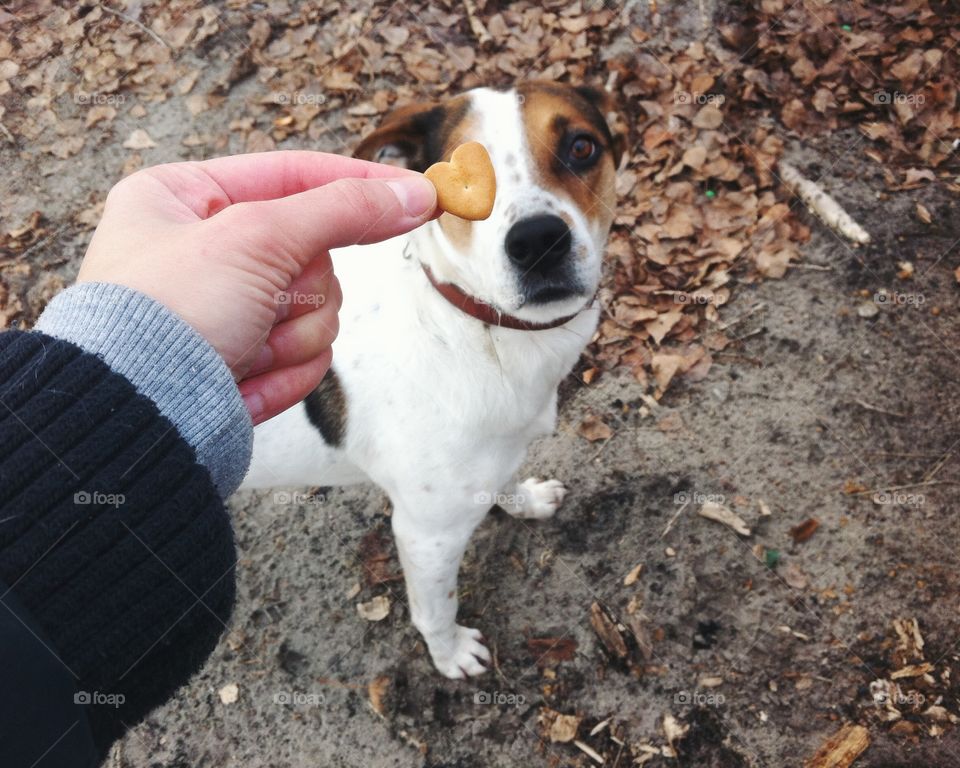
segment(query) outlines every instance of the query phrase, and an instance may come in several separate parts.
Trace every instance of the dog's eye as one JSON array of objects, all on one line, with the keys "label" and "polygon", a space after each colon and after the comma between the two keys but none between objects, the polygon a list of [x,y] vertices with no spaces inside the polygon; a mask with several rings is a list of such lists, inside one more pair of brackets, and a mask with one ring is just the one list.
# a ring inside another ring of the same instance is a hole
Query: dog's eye
[{"label": "dog's eye", "polygon": [[600,147],[596,140],[590,136],[585,134],[581,134],[574,137],[570,143],[567,153],[569,166],[575,170],[584,170],[594,161],[599,153]]}]

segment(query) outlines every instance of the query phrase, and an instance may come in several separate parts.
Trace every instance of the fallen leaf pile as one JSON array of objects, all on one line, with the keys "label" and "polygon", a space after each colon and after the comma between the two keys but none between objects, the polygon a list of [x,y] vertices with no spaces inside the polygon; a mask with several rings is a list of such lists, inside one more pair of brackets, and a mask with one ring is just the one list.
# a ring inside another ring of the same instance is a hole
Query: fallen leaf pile
[{"label": "fallen leaf pile", "polygon": [[782,277],[798,255],[798,244],[809,238],[809,229],[792,216],[786,191],[777,187],[775,168],[784,148],[781,138],[742,107],[741,94],[750,88],[744,76],[745,66],[727,50],[694,42],[679,52],[645,45],[647,33],[636,27],[630,33],[638,45],[635,53],[606,63],[634,128],[631,156],[619,180],[620,204],[609,250],[614,267],[600,295],[607,312],[596,337],[592,361],[600,370],[626,365],[643,384],[652,376],[657,398],[679,374],[695,380],[707,375],[714,353],[731,343],[718,324],[721,308],[730,300],[730,285],[736,269],[741,280]]},{"label": "fallen leaf pile", "polygon": [[[565,0],[503,4],[491,2],[392,3],[374,0],[346,7],[333,0],[300,5],[284,0],[235,0],[216,6],[197,0],[60,7],[46,0],[0,9],[0,141],[34,157],[40,176],[54,176],[77,162],[97,157],[99,189],[78,203],[70,224],[79,234],[93,229],[112,181],[154,160],[157,148],[170,140],[152,120],[162,104],[174,104],[184,117],[176,137],[183,158],[247,151],[320,146],[347,153],[395,104],[440,97],[479,85],[507,85],[530,77],[606,86],[619,102],[617,124],[628,136],[627,158],[619,183],[619,202],[601,300],[607,312],[591,348],[585,382],[619,365],[627,368],[658,397],[679,377],[703,378],[716,354],[731,343],[718,319],[736,281],[783,276],[810,232],[791,212],[789,196],[775,172],[788,131],[814,133],[843,125],[859,126],[876,160],[908,159],[917,166],[887,180],[904,188],[930,182],[951,157],[947,139],[958,125],[955,78],[960,25],[937,19],[932,0],[911,0],[895,7],[810,5],[771,0],[726,9],[709,41],[678,44],[644,8]],[[6,265],[36,256],[28,250],[41,234],[22,233],[23,221],[0,227],[1,279],[9,290]],[[17,288],[6,291],[4,320],[32,321],[43,299]],[[877,89],[892,93],[889,104],[875,103]],[[54,218],[41,210],[36,222]]]},{"label": "fallen leaf pile", "polygon": [[733,50],[742,51],[752,66],[747,76],[754,89],[744,96],[757,103],[779,103],[777,114],[785,127],[803,134],[855,126],[866,139],[867,154],[880,163],[920,163],[935,168],[957,158],[952,144],[960,127],[960,113],[957,108],[957,79],[960,72],[960,11],[956,4],[929,0],[905,0],[895,3],[849,3],[839,4],[791,3],[786,0],[762,0],[744,19],[720,26],[721,37]]}]

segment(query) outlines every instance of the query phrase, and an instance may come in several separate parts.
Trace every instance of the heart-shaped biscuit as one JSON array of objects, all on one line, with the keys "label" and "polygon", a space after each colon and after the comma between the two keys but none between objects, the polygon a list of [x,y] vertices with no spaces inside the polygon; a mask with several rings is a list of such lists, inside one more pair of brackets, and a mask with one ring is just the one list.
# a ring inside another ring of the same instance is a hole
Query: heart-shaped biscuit
[{"label": "heart-shaped biscuit", "polygon": [[439,207],[444,211],[468,220],[483,220],[491,215],[496,193],[496,179],[494,169],[488,153],[484,146],[477,142],[469,142],[455,148],[449,162],[438,162],[428,168],[424,174],[436,187]]}]

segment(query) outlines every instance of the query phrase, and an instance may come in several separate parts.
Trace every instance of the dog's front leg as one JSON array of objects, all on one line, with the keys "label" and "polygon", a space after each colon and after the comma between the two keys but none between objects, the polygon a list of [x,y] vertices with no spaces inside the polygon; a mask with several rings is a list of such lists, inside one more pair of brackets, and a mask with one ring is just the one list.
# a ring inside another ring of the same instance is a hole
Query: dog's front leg
[{"label": "dog's front leg", "polygon": [[413,624],[423,635],[436,668],[448,678],[460,679],[483,673],[491,658],[478,630],[461,626],[456,623],[458,605],[457,577],[460,564],[471,534],[484,517],[487,510],[476,504],[445,505],[441,506],[412,504],[402,499],[394,499],[392,525],[404,574]]}]

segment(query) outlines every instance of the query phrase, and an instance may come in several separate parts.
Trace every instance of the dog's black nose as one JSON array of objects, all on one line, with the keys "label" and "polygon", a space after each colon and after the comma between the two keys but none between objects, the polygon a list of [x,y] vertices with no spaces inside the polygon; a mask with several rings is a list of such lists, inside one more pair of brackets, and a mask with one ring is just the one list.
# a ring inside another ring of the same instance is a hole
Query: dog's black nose
[{"label": "dog's black nose", "polygon": [[572,239],[569,227],[560,217],[553,215],[541,215],[517,221],[506,234],[505,247],[509,258],[520,267],[526,269],[537,269],[544,272],[548,271],[570,252]]}]

